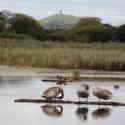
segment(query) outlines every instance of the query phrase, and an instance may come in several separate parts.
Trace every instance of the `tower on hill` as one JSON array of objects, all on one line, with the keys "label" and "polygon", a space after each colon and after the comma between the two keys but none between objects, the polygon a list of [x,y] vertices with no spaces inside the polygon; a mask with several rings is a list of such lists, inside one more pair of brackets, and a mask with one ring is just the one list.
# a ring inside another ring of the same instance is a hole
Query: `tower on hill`
[{"label": "tower on hill", "polygon": [[63,10],[60,10],[59,13],[60,14],[62,15],[63,14]]}]

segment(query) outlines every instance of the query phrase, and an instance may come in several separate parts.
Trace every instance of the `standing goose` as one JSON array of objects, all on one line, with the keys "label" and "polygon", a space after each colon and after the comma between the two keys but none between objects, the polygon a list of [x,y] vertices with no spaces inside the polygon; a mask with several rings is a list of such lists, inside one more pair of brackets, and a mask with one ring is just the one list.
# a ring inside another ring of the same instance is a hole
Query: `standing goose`
[{"label": "standing goose", "polygon": [[48,99],[48,100],[51,99],[62,99],[64,97],[64,93],[62,88],[58,87],[51,87],[53,88],[49,88],[45,91],[43,93],[42,97]]},{"label": "standing goose", "polygon": [[111,99],[112,97],[112,92],[106,89],[101,88],[97,87],[96,87],[93,92],[93,95],[100,99],[107,100]]},{"label": "standing goose", "polygon": [[89,87],[90,86],[86,85],[81,86],[85,88],[82,90],[77,91],[77,94],[79,98],[79,102],[80,100],[80,98],[87,98],[87,101],[90,94],[89,93]]}]

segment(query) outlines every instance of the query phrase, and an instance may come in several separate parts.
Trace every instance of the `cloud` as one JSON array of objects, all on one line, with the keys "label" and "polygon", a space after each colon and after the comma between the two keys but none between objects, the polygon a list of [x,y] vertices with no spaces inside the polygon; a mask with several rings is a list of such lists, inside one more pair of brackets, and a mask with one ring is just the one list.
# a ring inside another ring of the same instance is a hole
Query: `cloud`
[{"label": "cloud", "polygon": [[121,23],[125,23],[125,11],[124,4],[125,6],[125,1],[121,0],[116,1],[112,0],[36,0],[32,0],[28,1],[24,0],[16,1],[18,0],[1,0],[0,9],[8,9],[14,12],[18,12],[25,13],[32,16],[36,18],[43,18],[48,16],[59,12],[59,10],[63,10],[65,14],[73,14],[75,15],[84,17],[85,16],[92,16],[96,17],[96,16],[101,18],[105,21],[116,25]]}]

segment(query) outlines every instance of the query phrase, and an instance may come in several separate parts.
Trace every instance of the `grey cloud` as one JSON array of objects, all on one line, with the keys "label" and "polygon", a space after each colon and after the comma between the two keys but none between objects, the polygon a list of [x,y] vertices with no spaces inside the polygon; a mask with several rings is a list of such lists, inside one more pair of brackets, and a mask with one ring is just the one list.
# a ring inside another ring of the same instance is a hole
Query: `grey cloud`
[{"label": "grey cloud", "polygon": [[29,0],[31,1],[25,0],[5,0],[1,0],[0,9],[8,9],[14,12],[20,12],[28,14],[35,17],[36,18],[41,18],[46,17],[49,15],[57,13],[60,9],[64,10],[64,13],[69,14],[73,14],[75,15],[84,17],[85,16],[96,16],[101,18],[106,22],[114,24],[125,23],[125,15],[124,11],[125,11],[124,7],[125,3],[123,0],[119,0],[114,2],[114,0]]}]

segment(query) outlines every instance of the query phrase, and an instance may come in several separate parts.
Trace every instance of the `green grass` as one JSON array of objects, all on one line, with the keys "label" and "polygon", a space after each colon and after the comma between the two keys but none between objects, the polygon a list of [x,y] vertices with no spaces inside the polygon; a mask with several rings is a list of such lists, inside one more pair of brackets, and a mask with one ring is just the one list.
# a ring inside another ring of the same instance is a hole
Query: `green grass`
[{"label": "green grass", "polygon": [[84,69],[105,70],[114,70],[125,71],[125,44],[119,43],[109,43],[105,44],[99,43],[90,43],[92,44],[86,43],[74,43],[72,42],[66,43],[53,42],[55,43],[49,42],[42,42],[31,40],[27,40],[1,39],[0,42],[0,64],[27,66],[39,67],[46,68],[50,68],[71,69]]}]

